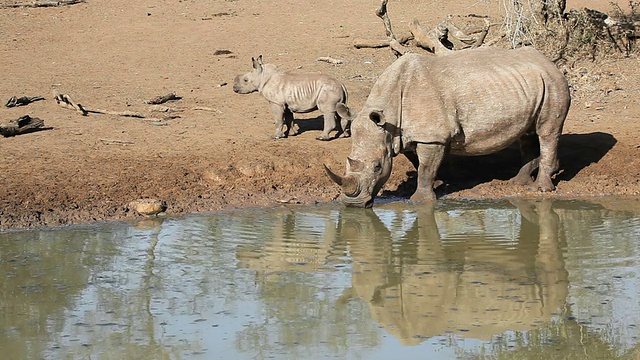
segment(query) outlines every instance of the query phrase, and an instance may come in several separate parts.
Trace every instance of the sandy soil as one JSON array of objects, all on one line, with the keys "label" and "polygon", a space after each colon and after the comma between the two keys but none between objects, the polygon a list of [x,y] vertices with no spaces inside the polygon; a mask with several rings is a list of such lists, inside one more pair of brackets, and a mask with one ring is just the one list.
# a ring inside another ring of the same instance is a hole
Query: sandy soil
[{"label": "sandy soil", "polygon": [[[167,215],[228,209],[328,202],[337,199],[340,189],[323,173],[322,162],[341,172],[352,142],[347,138],[321,142],[314,139],[321,131],[320,112],[298,115],[302,134],[278,141],[268,138],[275,130],[266,101],[257,94],[239,95],[232,92],[233,77],[250,70],[252,56],[263,55],[265,60],[287,70],[318,71],[340,78],[349,89],[349,104],[359,110],[378,74],[395,59],[388,49],[356,49],[352,45],[356,38],[383,39],[383,24],[373,13],[379,1],[214,0],[153,0],[141,2],[126,0],[91,0],[77,5],[40,8],[0,8],[0,97],[3,102],[12,96],[45,96],[45,100],[18,108],[0,108],[0,121],[27,115],[43,119],[49,130],[0,139],[0,230],[140,217],[126,205],[133,199],[156,198],[167,202]],[[546,197],[640,196],[639,60],[631,58],[574,64],[581,75],[572,79],[574,98],[560,146],[561,173],[556,177],[557,191]],[[518,169],[518,152],[512,148],[498,154],[479,158],[451,159],[443,168],[445,185],[438,189],[439,195],[451,198],[493,198],[540,195],[506,182]],[[447,13],[498,15],[498,1],[433,1],[390,1],[389,10],[397,33],[408,32],[407,22],[417,16],[424,25],[436,25]],[[50,94],[55,88],[88,108],[137,112],[149,117],[144,119],[91,113],[86,117],[57,105]],[[412,192],[412,168],[404,158],[398,158],[384,194],[406,197]],[[167,112],[159,111],[144,101],[173,91],[182,99],[165,103]],[[609,9],[608,1],[568,1],[569,7]],[[321,56],[330,56],[344,61],[338,66],[315,60]],[[18,2],[0,0],[0,6]]]}]

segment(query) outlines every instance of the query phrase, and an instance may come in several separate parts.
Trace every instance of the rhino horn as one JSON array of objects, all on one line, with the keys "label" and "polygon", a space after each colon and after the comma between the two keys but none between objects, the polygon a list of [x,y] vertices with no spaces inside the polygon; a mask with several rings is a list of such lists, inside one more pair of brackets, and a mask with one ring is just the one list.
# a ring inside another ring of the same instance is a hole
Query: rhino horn
[{"label": "rhino horn", "polygon": [[324,164],[323,165],[326,172],[333,181],[339,185],[342,186],[343,182],[343,178],[340,176],[336,174],[331,170]]},{"label": "rhino horn", "polygon": [[354,176],[350,176],[342,177],[336,174],[332,171],[325,165],[323,164],[325,170],[331,179],[339,185],[341,186],[345,195],[350,197],[357,196],[359,187],[357,180]]}]

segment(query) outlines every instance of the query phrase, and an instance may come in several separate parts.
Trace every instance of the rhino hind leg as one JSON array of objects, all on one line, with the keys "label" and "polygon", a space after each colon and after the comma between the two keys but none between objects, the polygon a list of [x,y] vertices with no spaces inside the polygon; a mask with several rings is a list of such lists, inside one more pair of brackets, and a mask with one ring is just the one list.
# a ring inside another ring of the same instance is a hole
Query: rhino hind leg
[{"label": "rhino hind leg", "polygon": [[522,136],[519,140],[519,145],[522,165],[517,175],[513,177],[510,181],[515,184],[520,185],[531,185],[534,181],[532,175],[535,170],[539,168],[539,141],[537,135],[534,133],[529,133]]},{"label": "rhino hind leg", "polygon": [[418,173],[417,184],[417,188],[415,192],[410,198],[411,202],[428,202],[436,199],[436,195],[433,189],[437,173],[445,154],[445,146],[441,144],[431,144],[419,143],[416,147],[416,151],[419,162],[417,167]]},{"label": "rhino hind leg", "polygon": [[323,132],[315,139],[323,141],[327,141],[331,139],[330,132],[336,128],[336,111],[324,111],[323,114],[323,123],[324,121]]},{"label": "rhino hind leg", "polygon": [[347,138],[351,136],[350,129],[350,125],[351,121],[347,118],[343,117],[340,117],[341,129],[340,137],[345,138]]}]

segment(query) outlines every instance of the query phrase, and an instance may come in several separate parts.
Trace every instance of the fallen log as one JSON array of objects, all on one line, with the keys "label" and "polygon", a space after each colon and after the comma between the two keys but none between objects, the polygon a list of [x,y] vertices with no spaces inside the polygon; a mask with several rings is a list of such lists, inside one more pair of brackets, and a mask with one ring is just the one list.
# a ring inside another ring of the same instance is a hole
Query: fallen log
[{"label": "fallen log", "polygon": [[41,119],[25,115],[17,119],[10,120],[0,125],[0,134],[5,137],[9,137],[41,130],[45,130],[48,128],[44,128],[44,121]]},{"label": "fallen log", "polygon": [[157,96],[145,102],[148,104],[161,104],[171,100],[178,100],[182,98],[177,96],[175,96],[177,95],[173,92],[163,96]]},{"label": "fallen log", "polygon": [[9,108],[27,105],[33,102],[39,101],[40,100],[44,100],[44,97],[39,96],[31,97],[26,96],[20,97],[13,96],[5,103],[5,107]]},{"label": "fallen log", "polygon": [[1,6],[7,8],[38,7],[55,7],[60,6],[71,5],[85,2],[85,0],[60,0],[56,1],[35,1],[27,2],[12,4],[7,4]]}]

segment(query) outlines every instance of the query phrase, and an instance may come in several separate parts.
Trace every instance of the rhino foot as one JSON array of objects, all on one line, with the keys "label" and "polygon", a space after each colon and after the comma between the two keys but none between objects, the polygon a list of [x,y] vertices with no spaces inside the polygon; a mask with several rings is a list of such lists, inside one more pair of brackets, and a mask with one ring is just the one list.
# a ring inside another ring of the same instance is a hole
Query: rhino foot
[{"label": "rhino foot", "polygon": [[317,137],[316,136],[316,140],[325,141],[329,141],[330,139],[330,137],[323,134],[321,135]]},{"label": "rhino foot", "polygon": [[436,200],[436,196],[434,191],[426,189],[418,189],[410,198],[410,202],[413,203],[419,203],[432,202]]},{"label": "rhino foot", "polygon": [[509,181],[512,183],[516,185],[532,185],[534,181],[532,177],[530,175],[526,174],[522,175],[518,174],[518,175],[514,177]]},{"label": "rhino foot", "polygon": [[550,192],[555,190],[555,186],[550,179],[548,181],[538,180],[529,187],[532,191]]}]

